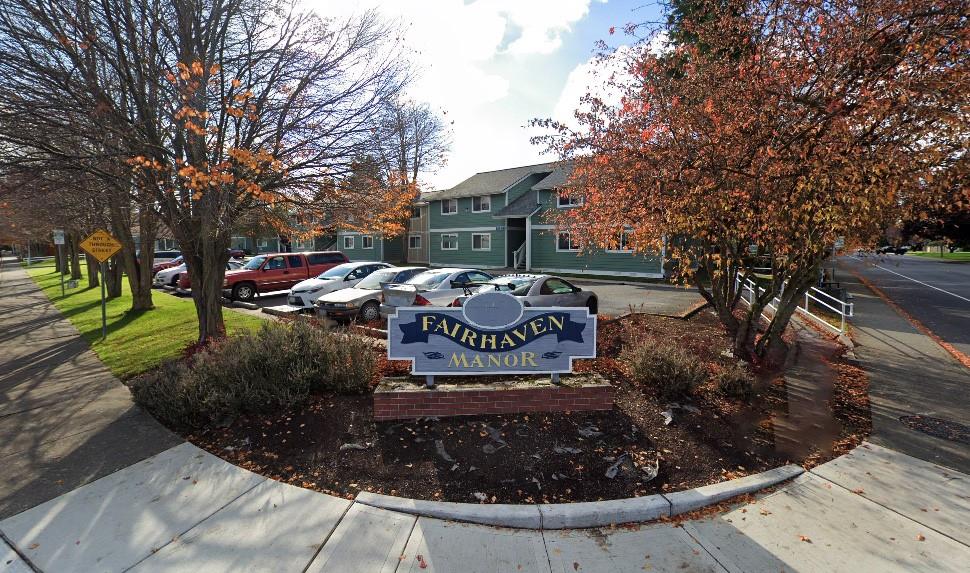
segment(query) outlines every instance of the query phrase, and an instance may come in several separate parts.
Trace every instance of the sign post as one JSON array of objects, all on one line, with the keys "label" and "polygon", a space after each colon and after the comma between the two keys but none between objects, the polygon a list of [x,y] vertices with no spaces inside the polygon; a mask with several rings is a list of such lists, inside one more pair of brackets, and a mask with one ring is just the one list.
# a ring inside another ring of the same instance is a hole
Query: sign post
[{"label": "sign post", "polygon": [[106,261],[116,254],[120,250],[122,246],[115,238],[105,231],[99,229],[82,241],[79,246],[99,262],[101,275],[101,296],[102,318],[102,339],[106,338],[106,295],[105,286],[106,278],[105,274],[106,268]]},{"label": "sign post", "polygon": [[[53,239],[54,243],[57,247],[58,253],[58,260],[64,265],[63,252],[63,246],[65,243],[65,239],[64,230],[60,229],[53,229]],[[58,269],[60,276],[62,299],[65,295],[64,278],[64,274],[61,269]]]}]

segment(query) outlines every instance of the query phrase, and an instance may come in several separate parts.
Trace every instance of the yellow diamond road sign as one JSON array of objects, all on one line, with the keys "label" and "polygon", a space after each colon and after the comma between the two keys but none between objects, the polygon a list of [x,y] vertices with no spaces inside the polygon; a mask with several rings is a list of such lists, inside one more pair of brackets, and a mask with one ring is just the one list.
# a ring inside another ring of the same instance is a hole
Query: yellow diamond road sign
[{"label": "yellow diamond road sign", "polygon": [[122,246],[115,238],[108,233],[102,230],[97,230],[80,243],[81,248],[100,262],[104,262],[118,252]]}]

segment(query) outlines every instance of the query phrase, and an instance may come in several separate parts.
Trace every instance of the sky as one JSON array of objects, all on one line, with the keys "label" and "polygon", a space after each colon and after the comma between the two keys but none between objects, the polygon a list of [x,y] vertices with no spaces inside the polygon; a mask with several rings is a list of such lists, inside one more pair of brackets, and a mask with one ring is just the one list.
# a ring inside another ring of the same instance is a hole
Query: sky
[{"label": "sky", "polygon": [[[375,7],[387,18],[401,23],[405,30],[403,40],[412,49],[419,76],[407,95],[443,111],[452,130],[452,149],[446,167],[425,175],[425,189],[447,189],[478,172],[555,160],[528,139],[537,132],[526,124],[533,118],[550,118],[568,121],[590,82],[597,39],[616,47],[630,40],[621,33],[625,23],[658,19],[659,7],[650,0],[306,0],[305,4],[322,15],[343,17],[352,12]],[[610,27],[617,29],[611,37]]]}]

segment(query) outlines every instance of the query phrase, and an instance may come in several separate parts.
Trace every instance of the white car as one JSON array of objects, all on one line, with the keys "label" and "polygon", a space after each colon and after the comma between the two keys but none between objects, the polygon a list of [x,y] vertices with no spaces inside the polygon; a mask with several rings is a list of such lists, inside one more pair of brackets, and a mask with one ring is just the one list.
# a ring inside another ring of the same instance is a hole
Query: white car
[{"label": "white car", "polygon": [[443,268],[425,271],[402,283],[383,285],[383,303],[380,307],[380,315],[385,318],[396,313],[396,307],[413,306],[448,306],[458,297],[466,293],[470,285],[476,285],[491,281],[495,276],[483,271],[465,268]]},{"label": "white car", "polygon": [[339,322],[348,322],[355,319],[370,322],[380,318],[379,311],[382,284],[389,283],[403,283],[414,276],[427,270],[425,267],[392,267],[374,272],[354,287],[337,291],[320,297],[315,304],[319,316],[324,315]]},{"label": "white car", "polygon": [[158,287],[171,286],[175,286],[177,285],[180,274],[186,271],[187,267],[185,263],[180,264],[180,265],[159,271],[154,278],[154,286]]},{"label": "white car", "polygon": [[367,261],[344,263],[333,267],[313,278],[302,281],[292,287],[287,298],[288,304],[306,309],[312,309],[315,301],[323,295],[339,290],[352,287],[372,273],[377,270],[392,267],[387,263]]}]

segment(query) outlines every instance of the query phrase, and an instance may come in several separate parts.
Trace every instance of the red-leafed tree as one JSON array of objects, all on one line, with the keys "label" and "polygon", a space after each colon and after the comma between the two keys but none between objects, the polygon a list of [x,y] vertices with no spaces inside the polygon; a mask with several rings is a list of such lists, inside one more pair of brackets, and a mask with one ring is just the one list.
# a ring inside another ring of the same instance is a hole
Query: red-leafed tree
[{"label": "red-leafed tree", "polygon": [[[917,210],[956,189],[967,200],[968,94],[970,90],[970,46],[965,3],[952,0],[773,0],[769,1],[695,0],[673,12],[669,23],[656,28],[626,57],[626,74],[608,82],[624,96],[618,106],[588,95],[576,129],[549,120],[536,122],[555,131],[540,140],[577,164],[567,190],[586,199],[583,207],[560,213],[557,222],[596,246],[615,245],[621,229],[630,228],[629,244],[638,251],[655,250],[666,240],[677,278],[694,283],[736,337],[736,349],[764,356],[774,347],[784,348],[781,336],[804,293],[817,282],[821,267],[837,237],[868,243],[906,210]],[[757,268],[764,291],[747,307],[740,307],[736,278],[755,278]],[[758,320],[765,306],[778,295],[780,302],[762,336],[758,336]],[[620,53],[603,53],[603,59],[620,57]],[[628,27],[641,33],[645,26]]]}]

